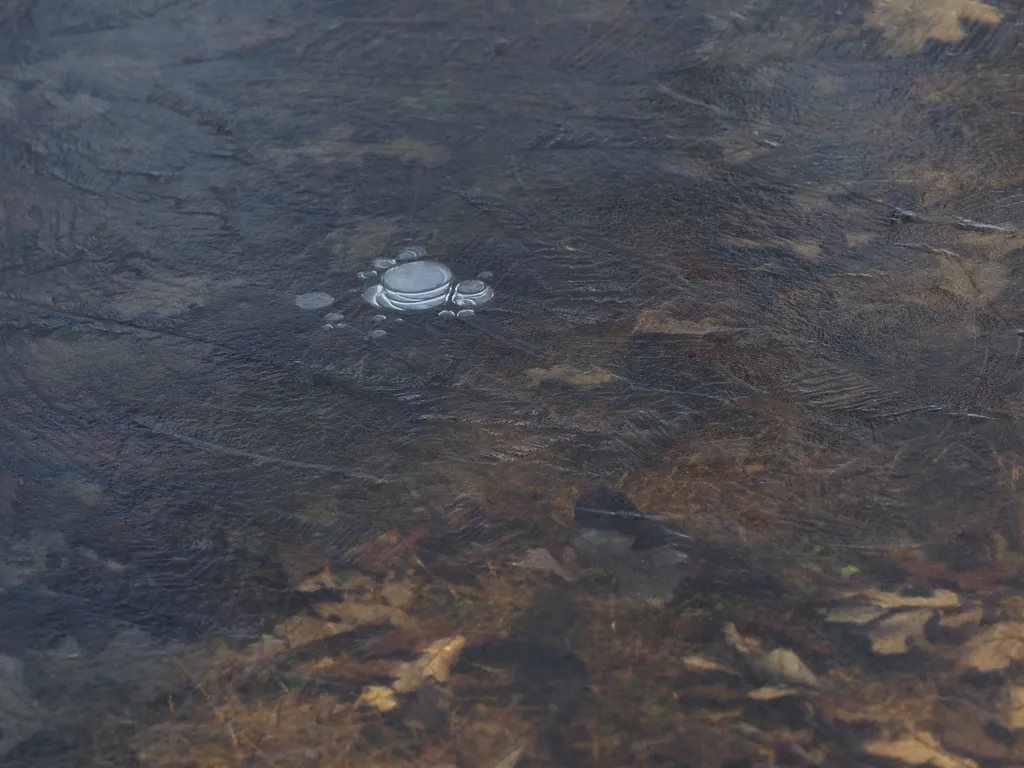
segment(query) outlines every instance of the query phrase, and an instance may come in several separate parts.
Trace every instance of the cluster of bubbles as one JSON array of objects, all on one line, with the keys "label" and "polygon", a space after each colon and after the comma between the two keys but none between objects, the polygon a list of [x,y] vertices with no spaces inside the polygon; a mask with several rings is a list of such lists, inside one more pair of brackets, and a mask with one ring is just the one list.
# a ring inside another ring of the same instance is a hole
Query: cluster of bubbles
[{"label": "cluster of bubbles", "polygon": [[[427,252],[420,246],[409,246],[399,251],[395,258],[378,258],[372,262],[373,269],[360,273],[360,277],[367,282],[363,295],[363,300],[375,307],[403,312],[428,310],[440,308],[440,316],[460,315],[471,318],[475,308],[493,300],[494,290],[480,278],[466,280],[456,283],[451,269],[439,261],[426,260]],[[458,312],[442,308],[450,303],[458,308]]]},{"label": "cluster of bubbles", "polygon": [[[494,289],[484,281],[492,278],[491,273],[483,272],[475,278],[455,282],[452,270],[439,261],[425,259],[428,251],[420,245],[403,247],[393,258],[385,257],[376,258],[371,262],[372,269],[362,271],[358,275],[364,282],[362,297],[367,304],[380,309],[404,313],[438,309],[438,317],[466,319],[473,317],[477,308],[494,299]],[[336,301],[331,295],[321,292],[299,294],[294,301],[301,310],[319,310],[329,308]],[[324,316],[325,328],[335,328],[342,319],[341,313],[330,313]],[[370,339],[380,339],[387,335],[383,329],[377,328],[369,333]],[[372,318],[373,322],[379,324],[387,320],[387,315],[379,314]]]}]

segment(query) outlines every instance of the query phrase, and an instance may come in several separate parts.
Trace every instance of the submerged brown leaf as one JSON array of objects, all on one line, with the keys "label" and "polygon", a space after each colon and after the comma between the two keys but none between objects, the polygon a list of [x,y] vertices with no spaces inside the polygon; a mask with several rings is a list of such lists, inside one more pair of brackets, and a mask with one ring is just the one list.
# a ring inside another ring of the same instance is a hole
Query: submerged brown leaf
[{"label": "submerged brown leaf", "polygon": [[359,703],[374,708],[381,712],[388,712],[394,710],[398,705],[394,692],[391,688],[384,686],[369,686],[363,692],[359,699]]},{"label": "submerged brown leaf", "polygon": [[769,701],[792,696],[804,695],[805,691],[799,689],[780,686],[764,686],[748,692],[748,697],[754,700],[765,701]]},{"label": "submerged brown leaf", "polygon": [[924,638],[925,628],[935,612],[929,609],[921,609],[898,613],[887,618],[882,621],[868,633],[873,651],[881,655],[896,655],[908,652],[912,641],[919,641]]},{"label": "submerged brown leaf", "polygon": [[845,605],[833,609],[824,617],[827,622],[860,625],[867,624],[886,614],[888,609],[872,605]]},{"label": "submerged brown leaf", "polygon": [[433,678],[439,682],[445,682],[449,679],[451,667],[457,659],[466,643],[466,638],[462,636],[456,636],[436,641],[426,648],[418,660],[402,664],[395,671],[396,680],[393,685],[395,691],[401,693],[415,690],[428,678]]},{"label": "submerged brown leaf", "polygon": [[815,675],[792,650],[780,648],[766,653],[759,640],[742,636],[733,624],[727,623],[724,629],[726,641],[742,656],[753,671],[762,677],[791,684],[809,687],[817,687],[819,683]]},{"label": "submerged brown leaf", "polygon": [[943,589],[935,589],[931,596],[907,596],[872,588],[849,593],[847,597],[860,597],[878,606],[886,608],[949,608],[961,606],[961,599],[957,594],[949,590]]},{"label": "submerged brown leaf", "polygon": [[1003,291],[1007,285],[1008,268],[1004,263],[998,262],[971,263],[963,258],[951,253],[937,255],[938,265],[927,273],[936,280],[940,288],[952,294],[974,307],[979,309],[985,307]]},{"label": "submerged brown leaf", "polygon": [[973,638],[965,644],[959,664],[960,668],[984,672],[996,672],[1004,669],[1015,661],[1024,660],[1024,623],[1008,622],[992,626]]},{"label": "submerged brown leaf", "polygon": [[890,43],[893,53],[906,54],[920,50],[929,40],[952,43],[963,39],[966,33],[961,20],[969,20],[993,25],[1001,20],[1001,13],[994,7],[978,0],[873,0],[873,6],[866,19],[869,25],[879,30]]},{"label": "submerged brown leaf", "polygon": [[736,332],[736,328],[716,323],[712,320],[706,319],[696,322],[678,319],[658,310],[644,309],[639,312],[633,331],[634,335],[643,334],[655,334],[696,336],[701,337],[712,334]]},{"label": "submerged brown leaf", "polygon": [[963,758],[946,751],[934,736],[924,731],[917,731],[896,737],[883,737],[865,745],[865,751],[875,756],[899,760],[910,765],[929,765],[938,768],[977,768],[977,763],[967,758]]},{"label": "submerged brown leaf", "polygon": [[1002,691],[998,708],[999,721],[1009,730],[1017,730],[1024,729],[1024,686],[1019,685],[1007,684]]},{"label": "submerged brown leaf", "polygon": [[615,375],[598,369],[582,370],[566,364],[560,364],[547,369],[537,368],[526,369],[525,374],[529,380],[528,387],[533,388],[544,382],[561,382],[575,387],[584,388],[594,387],[610,383],[618,379]]},{"label": "submerged brown leaf", "polygon": [[436,641],[426,648],[418,659],[412,662],[400,664],[394,671],[395,680],[391,686],[366,686],[356,703],[373,708],[381,712],[388,712],[398,708],[398,701],[395,694],[416,691],[429,677],[443,683],[450,679],[450,670],[464,647],[466,640],[464,636],[454,636]]},{"label": "submerged brown leaf", "polygon": [[951,629],[955,629],[968,626],[974,624],[980,624],[984,614],[984,609],[979,606],[956,613],[943,616],[939,621],[940,626]]},{"label": "submerged brown leaf", "polygon": [[735,671],[720,662],[695,654],[691,654],[682,659],[684,666],[688,669],[699,672],[720,672],[732,675],[737,675]]},{"label": "submerged brown leaf", "polygon": [[567,581],[574,582],[580,578],[579,567],[574,563],[568,563],[564,565],[560,562],[547,549],[538,548],[529,550],[514,564],[518,567],[525,569],[551,572]]}]

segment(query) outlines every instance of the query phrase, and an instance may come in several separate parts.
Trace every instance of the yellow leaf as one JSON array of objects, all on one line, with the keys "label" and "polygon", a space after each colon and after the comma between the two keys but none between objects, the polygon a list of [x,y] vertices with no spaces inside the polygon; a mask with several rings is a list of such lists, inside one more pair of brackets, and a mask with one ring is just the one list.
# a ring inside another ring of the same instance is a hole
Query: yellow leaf
[{"label": "yellow leaf", "polygon": [[1024,729],[1024,686],[1007,684],[1003,690],[998,711],[1000,721],[1007,729],[1016,730]]},{"label": "yellow leaf", "polygon": [[999,295],[1007,285],[1007,266],[999,262],[970,263],[963,258],[940,252],[937,256],[940,264],[926,273],[937,281],[940,287],[976,308],[983,308]]},{"label": "yellow leaf", "polygon": [[980,624],[984,614],[984,610],[980,605],[963,612],[944,616],[940,619],[939,624],[944,627],[951,628],[958,628],[973,624]]},{"label": "yellow leaf", "polygon": [[976,670],[982,672],[994,672],[1007,668],[1012,662],[1024,659],[1024,623],[1009,622],[994,625],[973,638],[965,644],[959,664],[961,668]]},{"label": "yellow leaf", "polygon": [[881,31],[890,44],[893,53],[906,54],[920,50],[931,39],[943,42],[957,42],[966,35],[960,19],[990,24],[1000,22],[1001,14],[996,8],[978,0],[873,0],[873,7],[865,19],[869,25]]},{"label": "yellow leaf", "polygon": [[466,640],[462,635],[436,641],[429,646],[416,661],[399,665],[395,672],[396,679],[393,685],[395,691],[402,693],[415,690],[430,676],[439,682],[446,682],[450,677],[450,670],[464,647]]},{"label": "yellow leaf", "polygon": [[858,232],[854,233],[847,233],[845,237],[847,248],[854,249],[862,247],[870,243],[875,237],[874,233],[868,232]]},{"label": "yellow leaf", "polygon": [[397,708],[398,704],[392,689],[384,686],[369,686],[363,692],[359,699],[359,703],[372,707],[381,712],[388,712]]},{"label": "yellow leaf", "polygon": [[599,370],[581,370],[565,364],[560,364],[547,369],[533,368],[525,371],[526,376],[530,379],[529,386],[536,387],[546,381],[558,381],[582,388],[597,386],[610,383],[618,379],[615,375]]},{"label": "yellow leaf", "polygon": [[978,254],[989,258],[996,259],[1004,258],[1009,254],[1024,246],[1024,239],[997,232],[977,232],[969,231],[962,234],[960,238],[960,247],[969,252]]},{"label": "yellow leaf", "polygon": [[919,731],[906,734],[895,739],[879,739],[866,745],[864,750],[873,755],[899,760],[910,765],[929,765],[935,768],[977,768],[977,762],[954,755],[944,750],[939,742],[930,733]]},{"label": "yellow leaf", "polygon": [[864,625],[884,615],[888,609],[872,605],[849,605],[835,608],[827,614],[825,620],[831,623],[841,623],[859,625]]},{"label": "yellow leaf", "polygon": [[818,687],[817,678],[792,650],[781,648],[766,652],[756,638],[744,638],[732,623],[726,623],[724,630],[725,639],[737,652],[741,654],[754,672],[763,677],[790,684],[812,687]]},{"label": "yellow leaf", "polygon": [[634,334],[659,334],[696,336],[700,337],[713,333],[725,333],[737,330],[731,327],[721,325],[707,319],[696,322],[678,319],[658,310],[646,309],[639,312],[633,331]]},{"label": "yellow leaf", "polygon": [[872,588],[847,594],[851,597],[855,596],[863,598],[876,605],[886,608],[918,607],[943,608],[958,607],[961,603],[959,596],[950,590],[942,589],[935,589],[931,596],[904,596],[897,593],[889,592]]},{"label": "yellow leaf", "polygon": [[798,689],[776,686],[765,686],[748,692],[748,697],[755,700],[764,701],[769,701],[791,696],[801,695],[805,692]]},{"label": "yellow leaf", "polygon": [[872,649],[875,653],[882,655],[896,655],[906,653],[909,649],[911,640],[917,641],[923,639],[926,625],[935,612],[927,608],[895,614],[885,619],[869,632]]},{"label": "yellow leaf", "polygon": [[734,676],[736,673],[728,667],[717,661],[695,654],[686,656],[682,660],[684,666],[693,671],[706,672],[723,672]]}]

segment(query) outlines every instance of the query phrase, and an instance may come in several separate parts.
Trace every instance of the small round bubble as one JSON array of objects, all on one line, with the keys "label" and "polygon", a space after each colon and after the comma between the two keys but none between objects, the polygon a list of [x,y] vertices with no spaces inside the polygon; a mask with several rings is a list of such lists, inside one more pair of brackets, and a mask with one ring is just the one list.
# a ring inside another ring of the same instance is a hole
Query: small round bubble
[{"label": "small round bubble", "polygon": [[483,292],[487,287],[485,283],[480,280],[471,279],[460,282],[456,287],[456,292],[464,294],[477,294]]},{"label": "small round bubble", "polygon": [[488,271],[483,271],[478,274],[477,277],[480,281],[493,279],[494,276],[492,272]]},{"label": "small round bubble", "polygon": [[467,308],[476,306],[476,302],[472,299],[460,296],[453,297],[453,303],[458,306]]},{"label": "small round bubble", "polygon": [[335,300],[331,295],[321,292],[311,292],[298,295],[295,298],[295,303],[300,309],[307,310],[315,310],[325,308],[333,304]]},{"label": "small round bubble", "polygon": [[456,313],[451,310],[445,309],[438,312],[438,317],[445,318],[452,318],[456,317]]},{"label": "small round bubble", "polygon": [[322,331],[323,330],[334,330],[335,326],[329,323],[326,323],[321,326]]},{"label": "small round bubble", "polygon": [[373,323],[378,324],[383,322],[387,319],[385,315],[378,314],[371,317],[370,320]]},{"label": "small round bubble", "polygon": [[380,340],[386,338],[387,334],[386,330],[380,329],[375,329],[368,334],[368,338],[372,340]]},{"label": "small round bubble", "polygon": [[340,313],[335,312],[325,315],[323,319],[325,322],[330,324],[337,323],[343,320],[343,315]]},{"label": "small round bubble", "polygon": [[386,270],[396,265],[396,260],[391,258],[381,257],[373,260],[372,265],[375,270]]},{"label": "small round bubble", "polygon": [[396,256],[397,261],[410,261],[424,258],[427,254],[426,248],[416,245],[403,247]]},{"label": "small round bubble", "polygon": [[457,318],[464,320],[469,319],[475,316],[475,311],[471,309],[462,309],[457,312]]},{"label": "small round bubble", "polygon": [[358,278],[365,280],[377,277],[377,273],[372,270],[366,270],[358,273]]}]

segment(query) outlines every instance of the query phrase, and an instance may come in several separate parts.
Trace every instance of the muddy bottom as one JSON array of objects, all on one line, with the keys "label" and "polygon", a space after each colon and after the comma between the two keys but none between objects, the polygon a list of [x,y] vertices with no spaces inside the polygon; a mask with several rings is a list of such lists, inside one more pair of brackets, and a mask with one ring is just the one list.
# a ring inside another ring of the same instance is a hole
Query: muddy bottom
[{"label": "muddy bottom", "polygon": [[0,0],[0,761],[4,766],[598,768],[928,765],[985,768],[1024,762],[1024,431],[1024,278],[1020,1],[598,0],[503,2],[157,2]]}]

